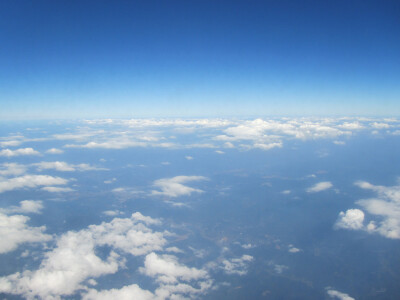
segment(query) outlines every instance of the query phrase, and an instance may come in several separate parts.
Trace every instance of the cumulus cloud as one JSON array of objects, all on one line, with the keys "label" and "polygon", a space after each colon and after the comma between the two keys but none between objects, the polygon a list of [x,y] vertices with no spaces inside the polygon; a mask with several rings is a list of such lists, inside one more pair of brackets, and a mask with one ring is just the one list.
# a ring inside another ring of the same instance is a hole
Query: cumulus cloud
[{"label": "cumulus cloud", "polygon": [[57,161],[53,162],[43,162],[32,164],[37,167],[39,171],[50,169],[52,169],[63,172],[81,171],[100,170],[107,170],[109,169],[94,167],[84,163],[75,165],[73,164],[69,164],[65,162],[60,161]]},{"label": "cumulus cloud", "polygon": [[[400,239],[400,185],[392,186],[390,187],[374,185],[365,181],[358,181],[354,184],[361,188],[370,190],[376,193],[378,197],[360,200],[355,202],[365,210],[355,209],[351,209],[340,213],[336,226],[339,228],[351,229],[355,230],[360,229],[365,230],[370,233],[377,233],[385,237],[393,239]],[[373,219],[366,225],[363,224],[364,220],[364,211],[370,214],[372,218],[377,217],[375,220]]]},{"label": "cumulus cloud", "polygon": [[222,269],[223,269],[225,273],[230,274],[243,275],[247,274],[247,270],[249,262],[253,261],[253,257],[249,255],[243,255],[242,257],[238,258],[224,259],[222,262]]},{"label": "cumulus cloud", "polygon": [[194,192],[198,193],[202,193],[203,191],[199,189],[193,188],[183,184],[187,182],[196,181],[207,180],[207,178],[202,176],[177,176],[172,178],[165,178],[154,181],[153,186],[160,189],[160,191],[154,190],[150,193],[153,195],[162,195],[170,197],[176,197],[185,195],[189,195]]},{"label": "cumulus cloud", "polygon": [[17,156],[35,155],[39,155],[40,153],[32,148],[21,148],[15,150],[5,149],[1,151],[0,152],[0,156],[12,157]]},{"label": "cumulus cloud", "polygon": [[38,200],[39,201],[31,200],[25,200],[21,201],[19,206],[13,206],[6,208],[0,209],[0,211],[1,211],[8,214],[11,213],[34,213],[39,214],[43,208],[43,206],[42,201]]},{"label": "cumulus cloud", "polygon": [[[45,242],[50,240],[51,236],[43,232],[46,230],[46,226],[36,227],[31,227],[27,224],[30,219],[29,217],[20,215],[13,215],[9,216],[1,212],[0,213],[0,241],[1,239],[0,248],[0,254],[9,252],[14,250],[21,244],[26,243],[30,243]],[[2,284],[1,277],[0,279],[0,293]]]},{"label": "cumulus cloud", "polygon": [[180,264],[175,256],[171,255],[158,255],[153,252],[146,256],[145,260],[144,267],[140,268],[140,272],[150,277],[154,278],[159,282],[163,283],[168,284],[176,283],[180,281],[188,281],[200,279],[208,278],[208,274],[206,270],[199,269],[195,268],[190,268],[184,265]]},{"label": "cumulus cloud", "polygon": [[323,191],[328,189],[332,187],[333,187],[332,183],[328,181],[324,181],[326,182],[320,182],[311,187],[306,190],[309,193],[314,193]]},{"label": "cumulus cloud", "polygon": [[330,289],[332,288],[327,288],[327,292],[328,296],[335,299],[344,300],[354,300],[356,299],[352,297],[347,294],[340,292],[336,290]]},{"label": "cumulus cloud", "polygon": [[0,193],[17,189],[28,188],[34,188],[40,186],[64,185],[68,183],[68,180],[63,178],[46,175],[23,175],[25,176],[16,177],[8,179],[0,179]]},{"label": "cumulus cloud", "polygon": [[335,225],[338,228],[357,230],[363,228],[364,216],[364,212],[358,209],[350,209],[345,212],[341,212],[339,213],[339,217]]},{"label": "cumulus cloud", "polygon": [[3,177],[12,176],[17,176],[22,174],[26,172],[27,169],[26,166],[20,164],[14,163],[5,163],[0,166],[0,177],[5,176]]},{"label": "cumulus cloud", "polygon": [[120,289],[114,289],[98,291],[94,289],[90,289],[87,294],[84,295],[82,299],[85,300],[108,300],[112,299],[127,300],[137,299],[142,300],[155,300],[156,298],[152,292],[145,290],[141,289],[136,283],[131,285],[125,286]]},{"label": "cumulus cloud", "polygon": [[[103,222],[99,225],[92,225],[87,228],[76,232],[71,230],[59,237],[55,248],[45,254],[44,259],[37,270],[33,271],[28,270],[0,278],[0,292],[22,295],[29,299],[37,298],[46,299],[57,299],[61,296],[73,295],[78,289],[84,288],[83,283],[87,280],[95,278],[103,275],[116,273],[125,261],[120,253],[129,253],[133,255],[144,255],[150,252],[159,250],[166,243],[162,233],[152,231],[146,224],[158,224],[158,220],[143,216],[139,213],[134,213],[131,218],[121,219],[117,218],[108,223]],[[111,248],[102,258],[97,255],[96,248],[106,246]],[[17,224],[26,222],[26,217],[19,216],[20,220],[14,221],[11,230]],[[36,235],[24,233],[25,239],[31,238]],[[1,246],[10,248],[12,244],[6,244]]]}]

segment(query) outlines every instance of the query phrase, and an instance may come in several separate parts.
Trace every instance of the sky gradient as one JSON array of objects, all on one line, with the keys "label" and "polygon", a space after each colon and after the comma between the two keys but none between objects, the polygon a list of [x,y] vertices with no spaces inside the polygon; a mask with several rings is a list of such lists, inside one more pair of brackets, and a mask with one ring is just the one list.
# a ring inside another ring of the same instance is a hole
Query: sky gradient
[{"label": "sky gradient", "polygon": [[399,116],[400,110],[400,2],[396,1],[116,1],[0,1],[0,119],[129,117],[206,117],[296,115],[378,115]]}]

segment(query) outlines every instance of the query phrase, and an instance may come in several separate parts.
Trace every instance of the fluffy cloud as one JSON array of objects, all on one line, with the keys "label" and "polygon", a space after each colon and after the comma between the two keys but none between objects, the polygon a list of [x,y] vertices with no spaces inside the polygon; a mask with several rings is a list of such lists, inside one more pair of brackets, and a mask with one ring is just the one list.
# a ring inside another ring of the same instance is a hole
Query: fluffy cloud
[{"label": "fluffy cloud", "polygon": [[351,209],[346,211],[346,213],[342,212],[339,214],[339,218],[336,224],[337,228],[354,229],[354,230],[359,229],[365,230],[370,233],[377,233],[385,237],[393,239],[400,239],[400,185],[388,187],[374,185],[368,182],[363,181],[359,181],[354,184],[363,189],[371,190],[377,194],[376,198],[363,199],[356,202],[359,205],[368,213],[373,216],[377,216],[377,220],[372,220],[366,225],[363,224],[364,218],[364,212],[358,209]]},{"label": "fluffy cloud", "polygon": [[5,176],[5,177],[10,176],[17,176],[22,174],[26,172],[26,166],[15,163],[5,163],[0,166],[0,177]]},{"label": "fluffy cloud", "polygon": [[54,162],[42,162],[34,164],[33,165],[37,167],[41,172],[41,170],[52,169],[63,172],[80,171],[101,170],[108,170],[104,168],[99,168],[91,166],[88,164],[83,164],[85,163],[75,165],[60,161],[56,161]]},{"label": "fluffy cloud", "polygon": [[340,292],[339,291],[328,288],[327,291],[328,296],[335,299],[344,300],[356,300],[352,297],[351,297],[347,294]]},{"label": "fluffy cloud", "polygon": [[1,151],[0,152],[0,156],[12,157],[16,156],[29,155],[39,155],[40,153],[32,148],[21,148],[15,150],[5,149]]},{"label": "fluffy cloud", "polygon": [[4,179],[6,180],[0,178],[0,193],[17,189],[28,188],[33,188],[41,186],[64,185],[68,183],[68,180],[59,177],[55,177],[47,175],[23,175],[25,176],[16,177],[9,179]]},{"label": "fluffy cloud", "polygon": [[[109,223],[103,223],[99,225],[92,225],[87,228],[76,232],[72,231],[66,233],[57,239],[56,248],[46,253],[44,259],[37,270],[33,271],[28,270],[0,278],[0,292],[22,295],[29,299],[37,298],[48,299],[57,299],[61,296],[72,295],[79,289],[84,288],[83,284],[86,280],[117,272],[120,267],[124,265],[124,259],[116,252],[143,255],[156,250],[160,250],[165,242],[162,232],[153,232],[147,225],[152,224],[158,224],[158,220],[143,216],[139,213],[134,213],[131,218],[121,219],[115,218]],[[96,249],[102,246],[112,248],[103,255],[104,259],[98,256]],[[13,220],[11,228],[15,228],[19,224],[25,224],[26,217],[19,216],[17,221]],[[35,235],[25,233],[25,240]],[[2,246],[10,248],[12,244],[6,244]],[[89,291],[88,296],[93,295],[95,291]]]},{"label": "fluffy cloud", "polygon": [[154,190],[150,193],[153,195],[162,195],[170,197],[176,197],[185,195],[189,195],[194,192],[198,193],[202,193],[204,191],[197,189],[184,185],[184,183],[194,181],[206,180],[208,178],[201,176],[177,176],[172,178],[167,178],[161,179],[154,181],[153,186],[159,188],[161,191]]},{"label": "fluffy cloud", "polygon": [[[0,212],[0,254],[9,252],[15,250],[20,244],[24,243],[45,242],[50,240],[51,236],[44,233],[46,226],[36,227],[31,227],[26,224],[30,220],[29,217],[18,215],[14,215],[8,216]],[[1,290],[2,282],[0,278],[0,292]]]},{"label": "fluffy cloud", "polygon": [[208,274],[207,271],[195,268],[190,268],[184,265],[180,264],[175,256],[171,255],[158,255],[154,252],[147,255],[145,259],[144,267],[139,269],[141,273],[142,273],[150,277],[156,278],[157,281],[162,283],[169,284],[176,283],[180,281],[188,281],[200,279],[208,278]]},{"label": "fluffy cloud", "polygon": [[335,225],[335,227],[339,228],[357,230],[363,228],[364,216],[364,212],[358,209],[350,209],[345,212],[346,213],[342,212],[339,213],[339,217]]},{"label": "fluffy cloud", "polygon": [[156,298],[154,294],[149,291],[141,289],[136,283],[131,285],[122,287],[121,289],[114,289],[99,291],[92,289],[90,289],[88,293],[83,296],[82,300],[108,300],[112,299],[127,300],[137,299],[142,300],[155,300]]},{"label": "fluffy cloud", "polygon": [[249,255],[243,255],[242,257],[238,258],[226,259],[222,261],[222,269],[223,269],[225,273],[230,274],[243,275],[247,274],[247,267],[248,263],[252,261],[253,257]]},{"label": "fluffy cloud", "polygon": [[43,206],[42,201],[26,200],[22,200],[24,201],[21,201],[19,206],[12,206],[7,208],[1,209],[0,210],[4,212],[5,213],[34,213],[39,214],[43,208]]},{"label": "fluffy cloud", "polygon": [[314,193],[326,190],[332,187],[333,187],[332,183],[328,181],[324,182],[320,182],[311,187],[306,190],[309,193]]}]

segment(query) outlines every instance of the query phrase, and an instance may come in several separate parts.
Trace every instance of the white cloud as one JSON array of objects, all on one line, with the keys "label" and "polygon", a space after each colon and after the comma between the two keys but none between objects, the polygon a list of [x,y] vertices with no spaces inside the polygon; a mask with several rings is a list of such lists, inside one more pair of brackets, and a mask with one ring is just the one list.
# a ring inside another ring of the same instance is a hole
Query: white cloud
[{"label": "white cloud", "polygon": [[[31,227],[26,224],[30,219],[29,217],[20,215],[14,215],[8,216],[0,212],[0,241],[1,239],[0,248],[0,254],[9,252],[15,250],[20,244],[25,243],[45,242],[50,240],[51,236],[44,233],[46,226],[36,227]],[[1,280],[0,278],[0,293],[1,291]]]},{"label": "white cloud", "polygon": [[186,156],[184,157],[188,160],[193,160],[193,157],[191,156]]},{"label": "white cloud", "polygon": [[[79,289],[85,289],[84,282],[103,275],[116,273],[120,267],[124,265],[125,259],[116,251],[136,255],[144,255],[153,251],[158,251],[166,243],[162,233],[152,231],[146,224],[158,224],[158,220],[143,216],[139,213],[134,213],[131,218],[121,219],[117,218],[108,223],[102,223],[98,225],[92,225],[85,229],[78,231],[69,231],[57,239],[56,248],[46,253],[44,259],[37,270],[33,271],[28,270],[0,278],[0,292],[22,295],[29,299],[39,298],[44,299],[57,299],[61,296],[72,295]],[[104,254],[104,259],[98,257],[96,249],[103,246],[111,247],[109,252]],[[16,228],[15,223],[26,223],[27,217],[19,216],[19,220],[13,222],[11,229]],[[35,236],[26,232],[24,236],[24,241]],[[12,243],[2,244],[3,247],[11,248]],[[88,295],[92,295],[95,291],[89,291]],[[36,235],[41,234],[42,227],[39,231]],[[39,239],[35,240],[44,240],[42,235]]]},{"label": "white cloud", "polygon": [[346,213],[342,212],[339,213],[339,217],[335,225],[335,227],[339,228],[357,230],[363,228],[364,215],[363,211],[362,211],[358,209],[350,209],[345,212]]},{"label": "white cloud", "polygon": [[51,154],[60,154],[64,153],[64,151],[60,149],[56,148],[52,148],[48,150],[47,149],[46,153]]},{"label": "white cloud", "polygon": [[40,153],[32,148],[21,148],[15,150],[5,149],[1,151],[0,152],[0,156],[12,157],[16,156],[29,155],[39,155]]},{"label": "white cloud", "polygon": [[12,175],[13,176],[17,176],[22,174],[26,172],[26,166],[15,163],[5,163],[0,166],[0,177],[3,176],[8,176]]},{"label": "white cloud", "polygon": [[49,186],[41,188],[43,190],[48,191],[46,192],[57,193],[70,192],[75,191],[75,190],[68,187],[60,187]]},{"label": "white cloud", "polygon": [[81,171],[100,170],[107,170],[109,169],[94,167],[84,163],[75,165],[73,164],[69,164],[65,162],[60,161],[57,161],[53,162],[43,162],[32,164],[37,167],[39,171],[43,170],[52,169],[63,172]]},{"label": "white cloud", "polygon": [[42,201],[38,200],[39,201],[31,200],[25,200],[21,201],[19,206],[12,206],[7,208],[1,209],[0,208],[0,212],[2,211],[5,213],[34,213],[39,214],[43,208],[43,206]]},{"label": "white cloud", "polygon": [[267,143],[269,144],[261,143],[257,143],[253,144],[253,148],[257,148],[263,150],[269,150],[273,148],[281,148],[282,146],[282,142],[276,142],[272,143]]},{"label": "white cloud", "polygon": [[288,251],[291,253],[297,253],[301,251],[301,249],[297,248],[292,245],[289,245],[288,247]]},{"label": "white cloud", "polygon": [[220,150],[219,150],[214,151],[218,154],[225,154],[225,152]]},{"label": "white cloud", "polygon": [[23,141],[15,140],[7,140],[9,141],[4,141],[0,142],[0,147],[12,147],[19,146],[22,142]]},{"label": "white cloud", "polygon": [[354,300],[356,299],[352,297],[347,294],[340,292],[336,290],[334,290],[330,288],[327,289],[327,294],[332,298],[338,299],[341,300]]},{"label": "white cloud", "polygon": [[355,202],[366,210],[365,211],[374,216],[378,216],[378,220],[372,220],[365,228],[368,232],[372,233],[374,232],[386,237],[394,239],[400,239],[400,185],[388,187],[384,186],[377,186],[364,181],[359,181],[354,183],[361,188],[371,190],[378,194],[376,198],[365,199]]},{"label": "white cloud", "polygon": [[202,193],[203,191],[199,189],[192,188],[184,185],[184,183],[194,181],[207,180],[207,178],[202,176],[178,176],[171,178],[165,178],[154,181],[153,185],[161,190],[161,191],[154,190],[150,193],[153,195],[162,195],[170,197],[176,197],[185,195],[189,195],[194,192],[198,193]]},{"label": "white cloud", "polygon": [[25,176],[16,177],[9,179],[4,179],[6,180],[0,178],[0,193],[17,189],[28,188],[33,188],[41,186],[64,185],[68,183],[68,180],[59,177],[55,177],[47,175],[23,175]]},{"label": "white cloud", "polygon": [[253,257],[249,255],[243,255],[243,256],[239,258],[225,259],[222,262],[222,269],[223,269],[225,273],[230,274],[243,275],[247,274],[247,270],[249,262],[253,261]]},{"label": "white cloud", "polygon": [[337,140],[333,141],[334,144],[339,145],[343,145],[347,144],[343,141],[340,141]]},{"label": "white cloud", "polygon": [[98,291],[90,288],[89,292],[82,297],[83,300],[112,300],[110,299],[127,300],[137,299],[140,300],[155,300],[156,298],[154,294],[149,291],[141,289],[136,283],[131,285],[125,286],[120,289],[114,289]]},{"label": "white cloud", "polygon": [[145,260],[144,267],[140,268],[140,272],[150,277],[154,278],[159,282],[166,284],[174,284],[180,281],[188,281],[209,278],[207,271],[200,269],[194,268],[190,268],[184,265],[180,264],[175,256],[171,255],[158,255],[153,252],[146,256]]},{"label": "white cloud", "polygon": [[323,191],[328,189],[332,187],[333,187],[332,183],[328,181],[324,182],[320,182],[311,187],[306,190],[309,193],[314,193]]}]

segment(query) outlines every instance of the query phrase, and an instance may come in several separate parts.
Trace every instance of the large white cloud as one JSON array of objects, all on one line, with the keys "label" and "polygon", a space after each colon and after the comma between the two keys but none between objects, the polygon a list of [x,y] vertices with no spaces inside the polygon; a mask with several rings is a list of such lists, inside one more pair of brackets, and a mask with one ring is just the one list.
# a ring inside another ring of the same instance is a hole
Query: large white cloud
[{"label": "large white cloud", "polygon": [[40,186],[64,185],[68,183],[68,180],[60,177],[55,177],[47,175],[23,175],[25,176],[16,177],[8,179],[0,179],[0,193],[17,189],[28,188],[34,188]]},{"label": "large white cloud", "polygon": [[194,181],[207,180],[207,178],[202,176],[178,176],[171,178],[165,178],[154,181],[153,186],[161,190],[154,190],[150,193],[153,195],[162,195],[170,197],[176,197],[185,195],[189,195],[192,193],[202,193],[203,191],[199,189],[194,188],[184,185],[184,183]]},{"label": "large white cloud", "polygon": [[[336,224],[336,227],[350,229],[362,229],[372,233],[377,233],[385,237],[395,239],[400,239],[400,185],[388,187],[384,186],[377,186],[365,181],[358,181],[354,184],[363,189],[371,190],[377,194],[376,198],[363,199],[356,202],[359,205],[364,209],[364,212],[358,209],[349,209],[346,213],[342,212],[339,214],[339,218]],[[365,211],[371,215],[372,219],[367,225],[363,225]],[[377,217],[373,220],[373,216]]]},{"label": "large white cloud", "polygon": [[43,232],[47,229],[43,226],[39,227],[31,227],[27,225],[30,218],[22,215],[13,215],[9,216],[1,212],[0,213],[0,254],[9,252],[15,250],[20,244],[25,243],[42,242],[49,241],[51,238],[51,236]]},{"label": "large white cloud", "polygon": [[328,189],[332,187],[333,187],[332,183],[328,181],[324,181],[326,182],[320,182],[311,187],[306,190],[309,193],[314,193],[323,191]]},{"label": "large white cloud", "polygon": [[6,149],[0,151],[0,156],[12,157],[16,156],[29,155],[39,155],[40,153],[32,148],[22,148],[14,150]]},{"label": "large white cloud", "polygon": [[[67,232],[57,239],[56,248],[46,253],[44,259],[36,271],[25,271],[0,278],[0,292],[22,295],[30,299],[38,297],[44,299],[51,299],[66,295],[72,295],[79,289],[84,288],[84,282],[89,279],[117,272],[120,267],[124,265],[125,260],[120,253],[129,253],[135,255],[143,255],[156,250],[160,250],[166,242],[162,233],[152,231],[147,225],[158,224],[158,220],[143,216],[139,213],[134,213],[131,218],[121,219],[117,218],[108,223],[103,222],[99,225],[92,225],[87,228],[76,232],[72,231]],[[109,252],[104,254],[104,260],[99,256],[96,249],[101,246],[107,246],[111,248]],[[28,219],[24,217],[18,223],[23,223]]]}]

